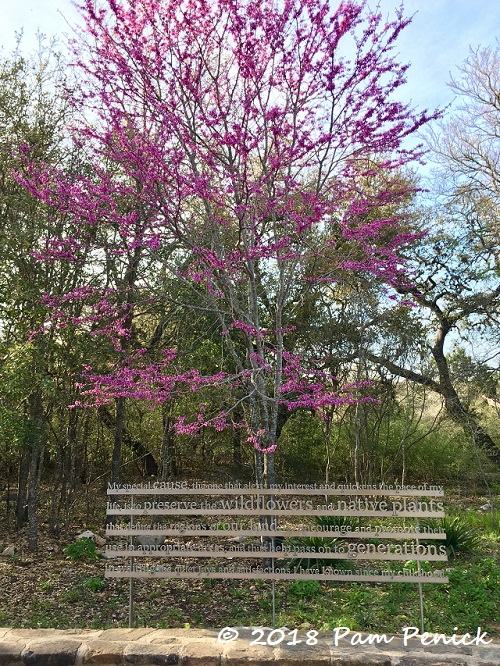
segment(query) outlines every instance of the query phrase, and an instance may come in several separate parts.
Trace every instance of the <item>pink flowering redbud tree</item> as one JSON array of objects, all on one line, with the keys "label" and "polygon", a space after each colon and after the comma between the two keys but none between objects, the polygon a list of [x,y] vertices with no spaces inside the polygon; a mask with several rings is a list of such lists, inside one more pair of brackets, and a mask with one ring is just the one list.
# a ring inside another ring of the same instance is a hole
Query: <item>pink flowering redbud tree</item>
[{"label": "pink flowering redbud tree", "polygon": [[[96,164],[93,173],[84,177],[33,164],[29,188],[73,219],[74,235],[45,251],[45,260],[73,261],[82,246],[99,261],[104,254],[125,267],[122,280],[112,288],[95,287],[95,275],[72,296],[89,299],[86,322],[112,341],[119,359],[106,374],[85,367],[81,404],[95,404],[132,397],[159,403],[175,398],[182,385],[194,391],[225,384],[238,387],[238,412],[243,408],[243,425],[256,452],[258,482],[273,484],[280,411],[304,408],[315,410],[359,400],[359,387],[341,387],[304,344],[296,346],[299,302],[314,290],[341,280],[350,271],[362,272],[395,287],[404,279],[400,250],[413,240],[403,216],[393,213],[408,194],[408,187],[396,184],[402,168],[420,155],[419,148],[405,148],[402,141],[430,119],[427,114],[416,114],[393,95],[404,82],[407,68],[394,58],[395,41],[408,22],[399,11],[390,19],[369,10],[364,2],[346,1],[337,6],[318,0],[85,0],[78,5],[85,24],[74,46],[82,120],[73,128],[73,140],[86,146]],[[180,282],[192,296],[191,303],[211,314],[226,348],[227,365],[208,377],[195,368],[178,370],[175,348],[153,362],[146,350],[131,345],[133,322],[141,305],[159,299],[159,273]],[[233,423],[230,406],[223,411],[185,415],[176,422],[178,433],[194,433],[206,425],[221,430]],[[54,303],[54,319],[64,319],[64,303]]]}]

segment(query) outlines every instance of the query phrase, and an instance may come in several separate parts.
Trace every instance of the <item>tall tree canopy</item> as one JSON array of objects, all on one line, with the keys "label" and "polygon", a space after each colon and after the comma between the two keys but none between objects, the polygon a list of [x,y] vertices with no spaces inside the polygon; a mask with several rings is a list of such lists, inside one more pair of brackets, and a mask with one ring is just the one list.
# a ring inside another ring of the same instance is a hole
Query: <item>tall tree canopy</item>
[{"label": "tall tree canopy", "polygon": [[473,380],[472,373],[480,375],[483,395],[493,400],[497,399],[498,367],[498,330],[500,306],[499,222],[500,182],[500,46],[472,49],[469,57],[459,69],[460,75],[450,81],[450,87],[457,96],[453,111],[429,133],[430,155],[441,167],[433,175],[434,200],[427,212],[422,214],[423,224],[431,230],[420,245],[412,250],[413,277],[411,285],[403,288],[418,305],[417,315],[426,325],[428,336],[427,343],[421,347],[427,366],[419,370],[418,361],[399,358],[389,351],[384,354],[372,349],[370,358],[396,374],[426,386],[442,396],[447,412],[464,430],[470,438],[498,464],[500,457],[500,446],[460,394],[458,386],[464,379],[462,373],[453,373],[453,354],[449,353],[451,339],[461,337],[468,349],[475,351],[476,362],[469,364],[469,386]]},{"label": "tall tree canopy", "polygon": [[[242,423],[257,451],[259,474],[273,482],[273,454],[280,431],[280,412],[300,407],[316,408],[359,400],[348,388],[339,386],[294,332],[300,321],[300,307],[314,286],[338,284],[352,270],[396,287],[404,281],[400,251],[413,240],[398,205],[408,194],[409,186],[398,179],[399,169],[420,155],[419,148],[405,149],[402,142],[430,118],[395,100],[393,92],[404,83],[407,68],[392,57],[396,39],[408,22],[399,11],[391,21],[361,2],[344,1],[334,10],[322,0],[182,0],[87,0],[79,6],[85,25],[75,47],[80,83],[81,120],[74,128],[73,141],[86,144],[94,159],[93,175],[79,175],[31,160],[31,177],[23,180],[29,189],[73,221],[73,234],[46,247],[45,260],[81,261],[82,252],[93,257],[94,270],[88,282],[61,298],[47,296],[55,311],[50,325],[78,325],[112,340],[116,356],[112,367],[87,367],[83,403],[94,404],[134,397],[158,403],[173,399],[186,385],[191,390],[232,386],[234,403],[212,415],[202,409],[178,419],[177,432],[192,433],[204,425],[225,429],[237,404],[243,411]],[[160,357],[162,313],[171,295],[161,288],[173,277],[183,285],[181,306],[209,313],[225,348],[215,371],[205,375],[169,347]],[[64,305],[76,299],[86,304],[85,316],[68,318]],[[141,336],[142,324],[155,318],[161,327],[151,339]]]},{"label": "tall tree canopy", "polygon": [[[68,234],[65,218],[44,202],[30,195],[19,183],[20,176],[27,175],[19,149],[22,145],[36,159],[64,166],[68,171],[85,169],[81,151],[68,142],[64,130],[72,114],[71,105],[56,91],[66,83],[64,64],[42,39],[37,54],[30,58],[23,58],[18,51],[0,62],[0,384],[2,388],[0,396],[0,461],[10,470],[18,460],[17,525],[22,527],[27,512],[29,523],[29,546],[36,549],[37,533],[36,505],[44,458],[48,455],[51,426],[55,433],[52,449],[57,451],[58,469],[54,475],[57,480],[69,475],[69,468],[75,464],[74,438],[70,434],[66,443],[60,433],[75,426],[77,415],[68,416],[67,404],[76,398],[74,373],[82,369],[72,363],[79,357],[78,342],[70,335],[54,335],[54,329],[45,336],[34,337],[32,333],[40,328],[49,313],[43,297],[49,291],[62,297],[84,279],[81,263],[43,263],[37,260],[38,253],[49,237],[55,245]],[[56,527],[60,505],[56,499],[50,525]],[[80,307],[73,301],[67,315],[75,315]],[[67,499],[65,486],[61,491],[61,504]]]}]

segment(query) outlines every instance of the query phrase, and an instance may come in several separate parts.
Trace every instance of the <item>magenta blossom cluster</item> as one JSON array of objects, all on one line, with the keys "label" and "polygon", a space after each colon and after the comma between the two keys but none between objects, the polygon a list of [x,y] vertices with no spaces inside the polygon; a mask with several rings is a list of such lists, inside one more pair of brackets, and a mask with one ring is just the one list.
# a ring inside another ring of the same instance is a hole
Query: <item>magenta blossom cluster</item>
[{"label": "magenta blossom cluster", "polygon": [[[406,280],[401,251],[414,241],[401,208],[412,188],[399,176],[401,168],[421,156],[421,147],[404,148],[404,140],[433,116],[414,112],[392,95],[405,81],[407,68],[394,58],[395,41],[408,22],[399,10],[391,21],[362,1],[346,0],[337,5],[319,0],[79,0],[83,27],[73,46],[79,85],[72,93],[76,116],[71,139],[84,148],[92,166],[79,173],[62,165],[39,164],[26,148],[24,185],[67,220],[66,233],[48,241],[36,256],[45,261],[86,261],[89,285],[80,285],[64,298],[45,297],[54,314],[46,326],[71,324],[111,339],[116,356],[102,373],[84,369],[80,405],[96,405],[117,397],[143,399],[154,405],[180,396],[183,389],[198,392],[221,385],[237,387],[250,444],[270,454],[277,446],[278,409],[320,409],[363,401],[360,384],[346,389],[316,366],[306,342],[299,343],[297,307],[302,295],[340,282],[345,275],[356,271],[393,287]],[[167,278],[193,296],[181,305],[211,314],[226,347],[227,367],[206,377],[197,370],[195,358],[175,361],[171,349],[159,360],[134,343],[133,327],[169,305],[169,292],[161,286]],[[190,435],[209,425],[219,431],[234,424],[228,407],[209,418],[203,410],[177,418],[176,432]],[[85,299],[82,313],[72,318],[70,303]]]}]

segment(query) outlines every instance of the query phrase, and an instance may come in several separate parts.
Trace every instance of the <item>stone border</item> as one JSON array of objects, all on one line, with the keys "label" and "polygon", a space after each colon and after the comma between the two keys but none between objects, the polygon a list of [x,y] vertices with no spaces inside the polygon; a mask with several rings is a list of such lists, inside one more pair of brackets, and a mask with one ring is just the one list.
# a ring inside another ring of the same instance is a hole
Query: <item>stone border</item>
[{"label": "stone border", "polygon": [[[275,647],[248,645],[252,639],[251,629],[241,627],[238,640],[226,643],[219,642],[217,630],[170,629],[156,630],[146,628],[95,630],[16,629],[0,628],[0,666],[132,666],[156,665],[161,666],[500,666],[500,643],[497,639],[485,646],[460,647],[438,645],[423,648],[415,637],[405,649],[401,636],[395,636],[391,644],[351,645],[348,635],[337,648],[333,643],[333,632],[319,632],[317,645],[305,646],[306,630],[298,630],[297,635],[304,642],[294,646],[279,645]],[[369,634],[358,635],[364,641]]]}]

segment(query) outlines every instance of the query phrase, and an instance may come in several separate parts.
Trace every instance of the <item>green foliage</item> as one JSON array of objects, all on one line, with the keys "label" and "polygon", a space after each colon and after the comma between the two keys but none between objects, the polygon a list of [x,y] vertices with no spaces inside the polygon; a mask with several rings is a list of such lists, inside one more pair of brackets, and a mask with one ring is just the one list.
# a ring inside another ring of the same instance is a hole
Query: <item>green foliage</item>
[{"label": "green foliage", "polygon": [[288,590],[289,594],[299,598],[312,598],[318,596],[321,592],[321,587],[318,581],[314,580],[299,580],[293,582],[289,585]]},{"label": "green foliage", "polygon": [[408,450],[406,458],[407,469],[412,480],[432,482],[441,482],[445,485],[471,483],[481,481],[481,470],[477,463],[477,455],[466,438],[460,430],[449,424],[442,424],[438,430],[428,434],[416,445]]},{"label": "green foliage", "polygon": [[166,610],[164,614],[164,618],[168,621],[177,623],[182,621],[185,615],[183,611],[178,608],[171,608]]},{"label": "green foliage", "polygon": [[320,421],[308,412],[298,411],[287,420],[280,437],[280,445],[276,453],[276,466],[279,474],[285,478],[293,478],[298,482],[315,480],[323,477],[326,459],[323,438]]},{"label": "green foliage", "polygon": [[323,549],[329,549],[334,550],[335,546],[342,542],[342,537],[348,533],[348,528],[354,529],[360,525],[361,521],[358,517],[352,516],[315,516],[314,523],[325,530],[325,534],[335,534],[335,537],[319,537],[315,536],[309,537],[303,537],[292,540],[292,544],[304,549],[304,554],[300,553],[298,557],[291,560],[290,566],[310,569],[331,566],[336,566],[349,567],[348,562],[336,559],[334,560],[320,557],[316,558],[308,556],[308,553],[318,553]]},{"label": "green foliage", "polygon": [[500,542],[500,509],[494,509],[496,510],[478,511],[471,511],[467,512],[467,520],[472,528],[473,527],[480,531],[483,536],[495,541]]},{"label": "green foliage", "polygon": [[[318,537],[301,537],[291,541],[291,544],[304,549],[303,553],[297,553],[297,557],[290,561],[290,567],[309,569],[320,569],[325,566],[332,566],[332,560],[319,557],[312,557],[307,554],[318,553],[320,548],[324,549],[333,548],[338,541],[334,539]],[[339,561],[335,560],[336,565]]]},{"label": "green foliage", "polygon": [[162,596],[162,592],[160,590],[156,589],[148,593],[147,597],[146,597],[148,601],[154,601]]},{"label": "green foliage", "polygon": [[39,589],[43,592],[50,593],[52,592],[54,588],[54,584],[52,581],[48,580],[41,580],[39,584]]},{"label": "green foliage", "polygon": [[[419,626],[419,605],[417,585],[401,583],[378,584],[345,582],[330,582],[306,581],[277,581],[276,588],[278,615],[277,626],[329,630],[336,626],[345,626],[355,631],[400,632],[402,626]],[[272,609],[269,598],[269,581],[220,581],[204,579],[212,584],[210,591],[202,585],[191,594],[189,581],[149,581],[136,598],[137,626],[164,627],[181,627],[188,623],[191,627],[212,626],[249,626],[270,625]],[[500,603],[500,545],[485,539],[479,554],[454,559],[453,563],[431,563],[431,568],[444,569],[450,580],[449,584],[424,586],[425,631],[452,633],[457,625],[462,633],[480,626],[495,638],[493,631],[497,622]],[[43,592],[41,588],[49,589],[51,579],[42,579],[27,606],[20,611],[15,604],[3,609],[3,626],[47,627],[68,628],[77,626],[100,628],[110,626],[125,626],[128,595],[125,580],[109,584],[110,597],[102,604],[102,596],[94,593],[87,581],[96,580],[96,587],[100,585],[99,565],[78,564],[87,573],[74,576],[70,587],[66,576],[66,588],[56,596]],[[405,565],[401,562],[392,562],[388,567],[396,573],[402,571]],[[179,597],[187,603],[186,608],[177,607]],[[94,569],[93,577],[88,572],[92,565]],[[150,594],[155,590],[160,591],[159,595]],[[123,595],[117,594],[123,588]]]},{"label": "green foliage", "polygon": [[[346,626],[355,631],[375,631],[400,632],[402,626],[419,626],[419,601],[416,586],[400,583],[376,585],[350,583],[332,587],[323,586],[321,593],[315,596],[313,604],[301,604],[299,594],[290,594],[290,585],[286,596],[281,596],[278,625],[297,626],[308,623],[318,630],[330,630],[336,626]],[[463,632],[481,626],[483,630],[490,632],[497,621],[500,604],[500,565],[497,557],[476,557],[475,561],[456,560],[447,573],[450,581],[449,585],[429,585],[424,588],[424,602],[425,631],[443,632],[449,635],[456,633],[454,627],[459,626]]]},{"label": "green foliage", "polygon": [[455,568],[449,572],[450,584],[450,602],[453,606],[456,614],[460,613],[468,617],[473,626],[481,624],[482,618],[494,616],[500,606],[500,570],[498,562],[495,562],[494,558],[488,557],[473,564],[469,563],[463,568]]},{"label": "green foliage", "polygon": [[105,582],[101,578],[97,577],[90,577],[85,580],[83,584],[85,588],[89,589],[93,592],[99,592],[105,588]]},{"label": "green foliage", "polygon": [[96,544],[91,538],[84,537],[65,547],[64,551],[70,559],[75,560],[96,559],[99,557],[96,551]]},{"label": "green foliage", "polygon": [[448,574],[450,582],[443,590],[441,586],[430,586],[425,598],[426,604],[426,618],[429,626],[439,628],[434,630],[445,630],[451,633],[452,626],[471,627],[481,626],[484,630],[489,630],[492,624],[498,621],[498,608],[500,608],[500,567],[498,557],[479,557],[473,561],[455,560],[453,568],[449,569]]},{"label": "green foliage", "polygon": [[[401,479],[404,470],[406,482],[418,481],[452,483],[462,482],[476,483],[481,481],[481,471],[477,463],[477,453],[459,427],[443,418],[441,400],[414,386],[386,385],[377,381],[371,390],[378,403],[368,403],[357,411],[355,407],[340,410],[332,425],[332,431],[327,439],[321,416],[303,412],[294,413],[284,426],[276,456],[277,473],[284,478],[293,478],[298,482],[309,482],[324,478],[326,462],[326,442],[328,438],[336,478],[353,478],[356,465],[359,480],[364,483],[381,474],[386,478]],[[358,437],[358,460],[356,463],[353,451],[354,437]],[[495,429],[488,424],[489,429],[495,433]]]},{"label": "green foliage", "polygon": [[477,528],[473,527],[467,519],[459,516],[447,517],[437,520],[428,520],[422,521],[422,524],[433,529],[439,528],[446,532],[445,544],[449,559],[454,558],[460,555],[476,552],[480,545],[481,541],[481,533]]},{"label": "green foliage", "polygon": [[499,380],[499,372],[490,367],[487,363],[478,361],[467,354],[465,350],[455,343],[450,354],[448,354],[448,363],[456,385],[457,389],[460,393],[463,400],[469,406],[477,395],[495,396]]},{"label": "green foliage", "polygon": [[84,596],[81,589],[77,587],[73,587],[65,591],[60,597],[60,601],[67,603],[76,603],[83,600]]}]

